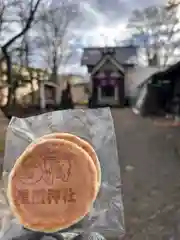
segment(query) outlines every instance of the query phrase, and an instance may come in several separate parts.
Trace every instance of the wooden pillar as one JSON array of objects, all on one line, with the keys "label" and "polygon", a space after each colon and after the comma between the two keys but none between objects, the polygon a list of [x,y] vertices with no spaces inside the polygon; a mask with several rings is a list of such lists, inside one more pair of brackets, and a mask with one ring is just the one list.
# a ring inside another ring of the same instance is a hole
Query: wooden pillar
[{"label": "wooden pillar", "polygon": [[46,106],[46,102],[45,91],[45,85],[43,81],[40,81],[40,87],[39,91],[40,95],[40,106],[41,110],[45,110]]},{"label": "wooden pillar", "polygon": [[97,91],[97,99],[98,103],[101,103],[102,97],[102,91],[100,86],[98,86]]},{"label": "wooden pillar", "polygon": [[124,82],[124,78],[123,77],[119,79],[118,89],[119,95],[118,93],[119,97],[119,103],[120,107],[124,107],[125,101],[125,95]]}]

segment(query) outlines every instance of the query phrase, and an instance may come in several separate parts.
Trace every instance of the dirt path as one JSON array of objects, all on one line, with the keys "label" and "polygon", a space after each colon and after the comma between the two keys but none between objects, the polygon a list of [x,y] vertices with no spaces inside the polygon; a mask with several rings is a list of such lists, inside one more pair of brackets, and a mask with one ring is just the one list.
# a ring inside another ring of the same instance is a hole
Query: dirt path
[{"label": "dirt path", "polygon": [[125,216],[127,235],[125,239],[140,240],[173,240],[180,239],[180,128],[162,128],[155,126],[150,119],[143,119],[139,116],[135,116],[130,110],[112,110],[115,123],[120,162],[121,166],[121,172],[123,184],[123,192],[125,212]]}]

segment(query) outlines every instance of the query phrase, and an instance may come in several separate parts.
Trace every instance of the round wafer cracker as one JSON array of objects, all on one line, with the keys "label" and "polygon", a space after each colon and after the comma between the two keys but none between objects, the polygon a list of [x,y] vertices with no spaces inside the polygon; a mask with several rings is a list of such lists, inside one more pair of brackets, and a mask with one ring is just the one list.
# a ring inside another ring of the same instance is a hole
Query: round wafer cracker
[{"label": "round wafer cracker", "polygon": [[16,162],[9,176],[8,193],[8,197],[12,211],[19,220],[20,223],[26,227],[35,231],[52,232],[67,228],[81,220],[90,210],[93,202],[97,193],[97,171],[91,158],[87,152],[77,145],[69,141],[60,139],[45,139],[38,142],[25,150],[25,151]]}]

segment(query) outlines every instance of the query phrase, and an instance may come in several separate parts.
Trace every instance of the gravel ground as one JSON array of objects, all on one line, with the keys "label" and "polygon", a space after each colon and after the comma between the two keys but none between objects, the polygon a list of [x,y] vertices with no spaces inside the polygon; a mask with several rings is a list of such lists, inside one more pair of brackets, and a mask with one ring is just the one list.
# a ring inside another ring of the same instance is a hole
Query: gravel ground
[{"label": "gravel ground", "polygon": [[171,128],[155,126],[155,125],[151,119],[144,119],[133,114],[129,108],[124,110],[111,110],[114,118],[120,162],[123,187],[123,198],[125,210],[125,218],[127,234],[125,238],[127,240],[180,240],[180,128]]}]

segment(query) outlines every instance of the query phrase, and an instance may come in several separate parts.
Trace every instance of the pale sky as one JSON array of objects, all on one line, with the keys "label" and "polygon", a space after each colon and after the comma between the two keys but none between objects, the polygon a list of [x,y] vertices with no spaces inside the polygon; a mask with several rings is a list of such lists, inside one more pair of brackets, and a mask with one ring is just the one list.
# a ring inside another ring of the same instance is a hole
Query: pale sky
[{"label": "pale sky", "polygon": [[[151,5],[158,4],[158,5],[162,4],[166,4],[168,2],[165,0],[153,0],[149,1],[145,0],[85,0],[81,0],[81,8],[84,15],[84,21],[80,23],[75,31],[78,36],[78,40],[74,39],[78,51],[74,55],[72,59],[72,64],[76,61],[80,55],[80,51],[84,45],[85,47],[90,46],[98,46],[111,45],[111,46],[115,45],[115,41],[119,41],[119,42],[128,38],[129,34],[126,28],[128,18],[131,16],[131,12],[135,9],[143,8]],[[73,70],[78,68],[76,63],[74,63]],[[54,1],[59,1],[57,0],[51,0]],[[73,38],[71,41],[73,42]]]},{"label": "pale sky", "polygon": [[[158,5],[167,3],[167,0],[150,0],[152,1],[142,0],[71,0],[74,1],[78,1],[81,9],[82,15],[74,24],[72,30],[73,36],[69,41],[73,47],[74,51],[73,55],[70,62],[70,66],[68,66],[68,70],[72,70],[74,72],[79,72],[84,71],[79,64],[82,51],[83,47],[98,46],[114,46],[117,42],[121,42],[126,39],[130,36],[126,28],[128,18],[131,16],[131,12],[135,9],[138,9],[157,4]],[[46,0],[53,5],[57,4],[61,0]],[[37,58],[33,60],[35,66],[39,65],[38,55]],[[67,70],[63,68],[63,71]]]}]

